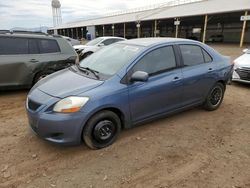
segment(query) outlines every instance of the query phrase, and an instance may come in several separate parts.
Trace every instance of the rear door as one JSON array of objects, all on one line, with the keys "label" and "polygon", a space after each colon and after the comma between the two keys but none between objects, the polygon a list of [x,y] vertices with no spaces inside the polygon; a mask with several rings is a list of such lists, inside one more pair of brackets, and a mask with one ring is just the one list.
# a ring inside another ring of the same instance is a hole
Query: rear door
[{"label": "rear door", "polygon": [[182,86],[181,80],[182,76],[181,70],[178,66],[173,46],[166,46],[155,49],[148,53],[137,62],[135,66],[131,69],[132,73],[138,71],[143,71],[149,73],[149,78],[147,82],[137,82],[133,83],[128,86],[129,93],[130,109],[132,119],[134,123],[136,123],[144,120],[178,108],[181,106]]},{"label": "rear door", "polygon": [[215,82],[215,66],[213,62],[212,58],[203,48],[198,45],[190,44],[180,44],[179,47],[183,65],[182,71],[183,77],[183,104],[184,106],[202,102],[206,96],[209,90]]}]

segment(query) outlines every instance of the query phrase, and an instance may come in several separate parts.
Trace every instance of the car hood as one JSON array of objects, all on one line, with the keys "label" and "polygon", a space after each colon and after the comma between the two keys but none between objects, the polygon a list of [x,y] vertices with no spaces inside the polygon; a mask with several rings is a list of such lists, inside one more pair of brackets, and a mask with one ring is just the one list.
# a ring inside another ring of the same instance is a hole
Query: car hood
[{"label": "car hood", "polygon": [[78,46],[74,46],[75,50],[83,50],[84,53],[89,51],[94,52],[96,52],[99,48],[100,50],[100,48],[96,46],[92,46],[80,45],[76,45]]},{"label": "car hood", "polygon": [[95,80],[84,76],[72,71],[69,69],[65,69],[63,70],[55,73],[43,79],[36,84],[32,90],[34,89],[38,89],[43,92],[51,96],[60,98],[64,98],[68,96],[74,96],[90,90],[101,85],[104,81]]},{"label": "car hood", "polygon": [[74,45],[73,48],[76,49],[83,49],[87,47],[86,45]]},{"label": "car hood", "polygon": [[237,64],[237,66],[241,67],[245,67],[250,68],[250,54],[243,54],[243,55],[234,60],[235,64]]}]

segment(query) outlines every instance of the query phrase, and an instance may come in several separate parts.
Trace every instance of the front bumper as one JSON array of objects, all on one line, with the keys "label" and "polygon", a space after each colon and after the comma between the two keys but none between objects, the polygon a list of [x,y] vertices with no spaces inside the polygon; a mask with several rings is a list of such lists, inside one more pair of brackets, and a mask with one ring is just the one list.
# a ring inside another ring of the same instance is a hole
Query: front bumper
[{"label": "front bumper", "polygon": [[238,68],[234,70],[232,77],[232,81],[240,82],[245,83],[249,83],[250,85],[250,68]]},{"label": "front bumper", "polygon": [[[46,140],[57,144],[66,145],[76,145],[80,144],[82,140],[81,138],[83,126],[84,126],[87,120],[87,114],[83,112],[71,113],[56,113],[50,110],[50,106],[59,100],[59,99],[50,96],[38,90],[34,95],[28,96],[27,102],[26,104],[26,108],[29,124],[32,130],[40,137]],[[37,101],[38,99],[44,101],[45,105],[39,105],[42,101]],[[30,104],[30,101],[34,102]]]},{"label": "front bumper", "polygon": [[77,145],[81,143],[81,135],[83,126],[85,123],[84,119],[85,115],[83,113],[65,114],[54,114],[45,113],[35,114],[27,110],[27,114],[29,122],[29,124],[32,130],[40,137],[48,141],[59,144],[66,145]]}]

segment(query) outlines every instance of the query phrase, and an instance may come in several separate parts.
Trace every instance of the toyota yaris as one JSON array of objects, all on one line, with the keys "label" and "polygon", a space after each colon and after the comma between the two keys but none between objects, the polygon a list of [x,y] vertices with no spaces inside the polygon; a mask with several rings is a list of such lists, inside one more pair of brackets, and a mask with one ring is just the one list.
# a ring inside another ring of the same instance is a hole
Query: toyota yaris
[{"label": "toyota yaris", "polygon": [[229,59],[221,55],[211,48],[199,42],[183,39],[161,38],[149,38],[145,39],[137,39],[120,42],[107,47],[93,54],[76,65],[53,74],[43,79],[36,84],[28,94],[26,105],[29,123],[35,133],[46,140],[56,143],[69,145],[78,144],[84,141],[88,147],[95,149],[106,147],[114,142],[122,129],[131,127],[143,122],[162,117],[168,114],[175,113],[190,108],[201,105],[207,110],[216,110],[222,102],[227,81],[232,75],[232,65]]}]

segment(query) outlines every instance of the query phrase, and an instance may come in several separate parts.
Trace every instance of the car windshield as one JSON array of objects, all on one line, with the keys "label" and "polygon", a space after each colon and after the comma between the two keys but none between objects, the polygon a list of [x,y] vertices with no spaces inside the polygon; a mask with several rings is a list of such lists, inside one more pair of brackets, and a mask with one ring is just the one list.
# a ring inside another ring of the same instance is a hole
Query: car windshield
[{"label": "car windshield", "polygon": [[92,40],[85,45],[89,46],[93,46],[97,44],[103,40],[103,38],[97,38]]},{"label": "car windshield", "polygon": [[115,44],[108,46],[99,51],[84,59],[80,62],[80,67],[90,68],[91,69],[95,71],[98,71],[99,73],[109,77],[115,74],[127,63],[131,60],[141,51],[143,47],[139,46],[130,45],[124,44]]}]

